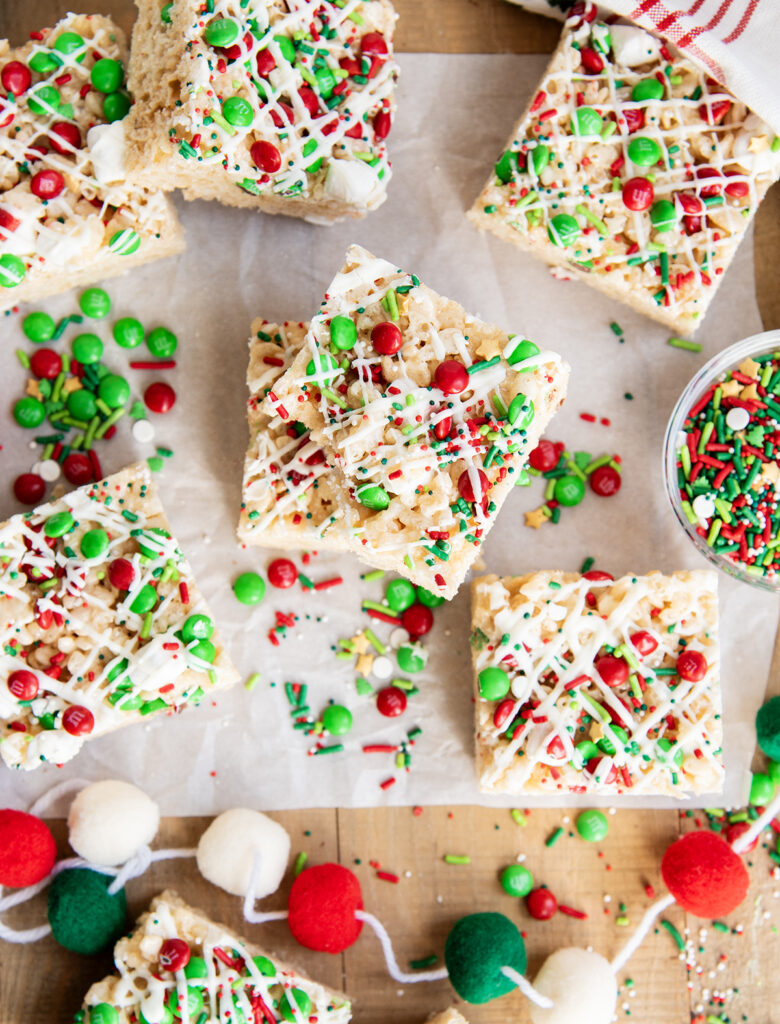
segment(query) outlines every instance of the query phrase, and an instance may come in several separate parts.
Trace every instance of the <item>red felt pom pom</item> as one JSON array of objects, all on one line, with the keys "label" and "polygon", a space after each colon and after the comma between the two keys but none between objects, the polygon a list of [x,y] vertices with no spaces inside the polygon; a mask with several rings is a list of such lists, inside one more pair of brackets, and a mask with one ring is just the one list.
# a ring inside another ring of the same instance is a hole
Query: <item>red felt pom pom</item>
[{"label": "red felt pom pom", "polygon": [[23,887],[34,884],[45,878],[53,868],[56,858],[56,844],[50,831],[43,821],[32,815],[17,810],[3,809],[0,813],[0,886]]},{"label": "red felt pom pom", "polygon": [[307,948],[322,952],[339,953],[351,946],[359,938],[363,923],[356,918],[356,912],[364,907],[359,881],[352,872],[338,864],[328,863],[303,870],[295,880],[291,889],[288,904],[288,921],[291,932],[296,940]]},{"label": "red felt pom pom", "polygon": [[749,888],[749,875],[742,861],[723,838],[712,832],[697,831],[686,834],[671,845],[665,853],[661,867],[662,877],[669,890],[684,910],[698,917],[712,919],[728,915],[740,905],[746,896]]}]

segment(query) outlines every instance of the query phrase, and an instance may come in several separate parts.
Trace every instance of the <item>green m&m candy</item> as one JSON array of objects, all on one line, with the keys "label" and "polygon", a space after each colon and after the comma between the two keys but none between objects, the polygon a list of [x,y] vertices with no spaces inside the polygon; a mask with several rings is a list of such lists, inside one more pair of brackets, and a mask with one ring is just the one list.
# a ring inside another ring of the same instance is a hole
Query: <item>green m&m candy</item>
[{"label": "green m&m candy", "polygon": [[534,356],[539,354],[540,350],[538,346],[526,339],[518,341],[507,357],[507,362],[511,365],[515,365]]},{"label": "green m&m candy", "polygon": [[141,237],[137,232],[130,228],[125,228],[115,233],[109,241],[109,250],[113,253],[124,255],[132,254],[137,251],[141,243]]},{"label": "green m&m candy", "polygon": [[653,228],[659,232],[666,232],[676,227],[677,223],[677,215],[674,204],[670,200],[662,199],[655,202],[650,211],[650,217]]},{"label": "green m&m candy", "polygon": [[265,582],[260,575],[252,571],[248,571],[239,575],[233,583],[233,590],[236,597],[242,604],[249,605],[256,605],[264,598],[266,587]]},{"label": "green m&m candy", "polygon": [[584,740],[576,744],[574,762],[575,766],[580,769],[589,761],[599,756],[599,749],[593,741],[589,740]]},{"label": "green m&m candy", "polygon": [[229,98],[223,103],[222,114],[229,124],[240,127],[246,127],[252,124],[254,117],[254,112],[250,103],[242,97],[238,96],[234,96]]},{"label": "green m&m candy", "polygon": [[496,163],[494,169],[496,175],[502,183],[506,184],[512,180],[513,174],[517,166],[517,154],[511,151],[505,151]]},{"label": "green m&m candy", "polygon": [[503,699],[510,690],[510,680],[506,671],[498,666],[490,666],[481,670],[478,677],[479,691],[481,696],[486,700],[495,701]]},{"label": "green m&m candy", "polygon": [[94,63],[90,75],[90,80],[95,89],[105,94],[113,93],[118,90],[123,81],[124,73],[121,62],[110,58],[101,58]]},{"label": "green m&m candy", "polygon": [[662,99],[664,95],[664,86],[655,77],[649,77],[641,80],[634,85],[631,94],[631,98],[634,102],[638,102]]},{"label": "green m&m candy", "polygon": [[356,492],[357,500],[366,507],[372,510],[381,511],[387,509],[390,503],[390,498],[386,491],[380,486],[376,485],[367,484],[358,488]]},{"label": "green m&m candy", "polygon": [[124,92],[117,91],[106,95],[103,104],[103,113],[106,121],[111,122],[121,120],[126,116],[130,109],[131,103],[130,97]]},{"label": "green m&m candy", "polygon": [[187,644],[193,640],[208,639],[212,636],[214,626],[212,620],[207,616],[203,614],[195,614],[188,617],[185,621],[182,627],[182,637]]},{"label": "green m&m candy", "polygon": [[31,396],[25,396],[17,401],[14,406],[13,411],[14,418],[20,426],[30,429],[38,427],[44,421],[46,414],[45,408],[42,402]]},{"label": "green m&m candy", "polygon": [[399,614],[414,604],[418,592],[413,584],[404,579],[397,579],[390,582],[387,587],[385,593],[385,597],[391,610]]},{"label": "green m&m candy", "polygon": [[31,341],[38,344],[47,342],[52,338],[55,331],[55,322],[49,314],[41,311],[28,314],[24,319],[22,323],[22,330],[26,337]]},{"label": "green m&m candy", "polygon": [[[62,32],[54,42],[54,49],[60,53],[67,55],[85,47],[85,41],[80,35],[74,32]],[[80,63],[84,61],[85,52],[75,59]],[[58,64],[63,63],[58,60]]]},{"label": "green m&m candy", "polygon": [[231,46],[239,37],[239,26],[237,22],[230,18],[223,18],[219,17],[212,20],[206,27],[204,34],[206,41],[210,46],[215,47],[222,48]]},{"label": "green m&m candy", "polygon": [[[672,756],[672,760],[678,767],[681,766],[684,759],[684,753],[683,749],[680,745],[673,742],[664,736],[659,739],[656,744],[655,752],[658,759],[661,763],[666,763],[669,759],[667,755],[674,747],[674,752]],[[619,727],[613,725],[613,731],[618,731]],[[625,740],[627,741],[627,735],[624,733]],[[598,741],[600,746],[602,741]]]},{"label": "green m&m candy", "polygon": [[36,73],[46,75],[55,71],[62,63],[61,59],[55,58],[49,50],[41,50],[31,56],[28,62],[30,70]]},{"label": "green m&m candy", "polygon": [[295,61],[296,57],[296,51],[294,43],[289,37],[281,35],[275,35],[274,40],[280,48],[281,53],[285,60],[291,63]]},{"label": "green m&m candy", "polygon": [[593,107],[583,106],[576,109],[572,115],[571,126],[573,134],[577,136],[595,136],[600,135],[603,127],[603,122],[601,117]]},{"label": "green m&m candy", "polygon": [[161,326],[151,330],[147,336],[146,343],[149,350],[156,358],[170,358],[176,350],[178,345],[178,340],[175,334],[168,329]]},{"label": "green m&m candy", "polygon": [[165,545],[156,539],[159,537],[165,540],[170,539],[170,533],[161,527],[151,527],[138,536],[139,552],[145,558],[158,558],[165,552]]},{"label": "green m&m candy", "polygon": [[601,811],[593,809],[581,812],[576,819],[576,829],[581,838],[589,842],[600,842],[607,836],[609,829],[607,818]]},{"label": "green m&m candy", "polygon": [[93,559],[101,556],[107,550],[109,543],[108,533],[103,528],[94,528],[85,532],[80,541],[80,551],[84,558]]},{"label": "green m&m candy", "polygon": [[[318,352],[316,358],[316,370],[315,368],[315,359],[310,360],[306,368],[306,376],[313,376],[317,373],[323,375],[322,382],[326,385],[332,382],[337,374],[339,368],[336,359],[328,352]],[[336,371],[334,374],[329,371]]]},{"label": "green m&m candy", "polygon": [[332,343],[340,350],[349,350],[355,345],[357,338],[357,331],[355,323],[351,318],[344,316],[337,316],[332,319],[330,327],[330,335]]},{"label": "green m&m candy", "polygon": [[767,767],[767,772],[771,781],[772,781],[775,786],[780,785],[780,764],[776,761],[769,761]]},{"label": "green m&m candy", "polygon": [[324,711],[322,717],[322,723],[325,730],[332,735],[342,735],[347,733],[351,730],[353,723],[353,718],[352,714],[346,707],[334,704],[327,707]]},{"label": "green m&m candy", "polygon": [[585,493],[585,484],[579,477],[572,475],[567,475],[556,480],[554,491],[554,497],[561,505],[569,507],[578,505],[583,500]]},{"label": "green m&m candy", "polygon": [[84,315],[92,319],[101,319],[108,315],[111,307],[110,297],[106,291],[100,288],[90,288],[83,292],[79,298],[79,305],[81,310]]},{"label": "green m&m candy", "polygon": [[551,152],[548,146],[539,143],[530,153],[530,163],[537,177],[541,175],[549,162]]},{"label": "green m&m candy", "polygon": [[66,405],[68,413],[77,420],[86,421],[90,420],[97,412],[97,407],[94,395],[88,390],[83,388],[70,392],[67,398]]},{"label": "green m&m candy", "polygon": [[[187,1009],[190,1021],[197,1021],[203,1009],[203,995],[201,989],[195,986],[187,986]],[[173,1013],[175,1018],[182,1018],[179,1009],[179,994],[177,988],[174,987],[170,992],[166,1001],[167,1008]]]},{"label": "green m&m candy", "polygon": [[510,425],[515,426],[521,430],[528,426],[533,421],[535,414],[534,402],[524,394],[520,393],[512,399],[507,412],[507,418]]},{"label": "green m&m candy", "polygon": [[216,649],[213,643],[207,639],[201,639],[196,642],[189,648],[187,652],[199,659],[211,664],[214,660],[216,656]]},{"label": "green m&m candy", "polygon": [[123,376],[112,374],[107,374],[100,381],[98,388],[98,395],[101,400],[112,409],[122,408],[130,397],[130,386],[127,380]]},{"label": "green m&m candy", "polygon": [[548,227],[548,238],[558,247],[567,247],[571,245],[576,241],[580,234],[580,228],[578,223],[574,217],[568,214],[558,214],[551,218]]},{"label": "green m&m candy", "polygon": [[402,644],[399,648],[396,655],[399,668],[403,671],[410,674],[414,674],[423,670],[426,666],[428,657],[427,652],[420,644],[414,643]]},{"label": "green m&m candy", "polygon": [[128,317],[119,319],[115,324],[112,331],[114,339],[120,347],[127,348],[134,348],[141,344],[144,338],[144,329],[140,321],[134,318]]},{"label": "green m&m candy", "polygon": [[207,978],[209,972],[204,958],[195,956],[191,956],[188,962],[184,968],[185,977],[189,980]]},{"label": "green m&m candy", "polygon": [[628,146],[627,151],[629,160],[637,166],[646,167],[656,164],[662,157],[662,151],[660,146],[654,139],[644,136],[640,136],[631,140]]},{"label": "green m&m candy", "polygon": [[[312,1005],[311,1000],[306,992],[298,988],[294,988],[290,991],[286,992],[280,999],[278,1007],[285,1021],[295,1024],[296,1021],[308,1020],[311,1012]],[[297,1013],[294,1013],[290,1003],[291,996],[297,1008]]]},{"label": "green m&m candy", "polygon": [[512,864],[503,869],[500,876],[500,881],[504,890],[508,895],[519,898],[525,897],[533,889],[533,875],[526,867],[520,864]]},{"label": "green m&m candy", "polygon": [[275,977],[277,972],[275,966],[271,960],[267,957],[260,955],[252,958],[255,966],[264,977]]},{"label": "green m&m candy", "polygon": [[32,89],[28,94],[27,100],[28,106],[31,112],[39,116],[50,115],[58,111],[60,104],[60,96],[58,90],[53,87],[45,85],[40,85]]},{"label": "green m&m candy", "polygon": [[63,536],[69,532],[74,528],[75,523],[73,515],[68,511],[64,511],[55,514],[49,517],[44,524],[43,532],[46,537],[53,538],[58,538]]},{"label": "green m&m candy", "polygon": [[119,1024],[119,1015],[114,1006],[108,1003],[100,1003],[89,1008],[88,1015],[88,1024]]},{"label": "green m&m candy", "polygon": [[[168,1006],[163,1005],[160,1014],[155,1013],[154,1020],[149,1020],[144,1016],[143,1012],[139,1012],[139,1024],[173,1024],[174,1019],[174,1015]],[[236,1022],[238,1023],[238,1018],[236,1018]]]},{"label": "green m&m candy", "polygon": [[[606,735],[597,740],[597,746],[600,751],[611,757],[615,755],[616,749],[611,737]],[[628,741],[628,734],[623,728],[616,725],[611,725],[610,733],[615,735],[621,744],[625,745]]]},{"label": "green m&m candy", "polygon": [[130,606],[131,611],[138,614],[144,615],[153,608],[157,602],[158,595],[153,585],[146,583],[139,591]]},{"label": "green m&m candy", "polygon": [[82,333],[74,338],[71,346],[73,357],[83,365],[87,365],[95,363],[99,361],[103,354],[103,344],[101,340],[97,335],[90,333]]},{"label": "green m&m candy", "polygon": [[445,602],[445,598],[435,594],[419,585],[416,589],[416,596],[419,603],[427,607],[432,608],[438,607]]},{"label": "green m&m candy", "polygon": [[24,261],[16,255],[9,253],[5,253],[0,258],[0,287],[10,288],[19,285],[25,277],[26,273],[26,267]]}]

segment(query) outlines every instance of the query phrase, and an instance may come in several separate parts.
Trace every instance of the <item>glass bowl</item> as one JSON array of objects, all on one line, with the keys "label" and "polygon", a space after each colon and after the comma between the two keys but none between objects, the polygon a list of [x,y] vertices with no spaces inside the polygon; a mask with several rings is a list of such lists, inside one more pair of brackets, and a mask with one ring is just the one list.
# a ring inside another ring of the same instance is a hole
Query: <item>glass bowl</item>
[{"label": "glass bowl", "polygon": [[[688,502],[688,510],[684,507],[678,475],[678,462],[684,435],[683,426],[690,410],[705,394],[713,382],[724,379],[727,371],[736,369],[747,357],[759,358],[773,353],[780,363],[780,329],[757,334],[742,340],[724,349],[710,360],[696,373],[682,393],[670,417],[664,441],[664,476],[667,495],[678,520],[688,536],[696,547],[714,566],[735,578],[765,590],[780,592],[780,570],[775,570],[772,575],[765,575],[762,569],[729,558],[725,552],[721,554],[696,528],[706,527],[708,519],[699,519],[692,509],[692,502]],[[730,453],[715,453],[714,457],[721,455],[730,462]],[[773,527],[772,534],[780,537],[780,531]],[[780,424],[780,411],[776,418]],[[780,393],[777,399],[780,406]]]}]

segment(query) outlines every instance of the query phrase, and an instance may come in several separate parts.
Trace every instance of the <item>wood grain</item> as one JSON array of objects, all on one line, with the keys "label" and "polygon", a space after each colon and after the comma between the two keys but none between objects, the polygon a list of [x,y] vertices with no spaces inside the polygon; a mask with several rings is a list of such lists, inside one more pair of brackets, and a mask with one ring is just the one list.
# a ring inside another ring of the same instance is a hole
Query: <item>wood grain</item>
[{"label": "wood grain", "polygon": [[[441,951],[449,928],[462,915],[479,909],[506,912],[526,934],[531,974],[548,953],[564,944],[590,946],[608,956],[615,954],[648,905],[645,883],[662,892],[658,864],[669,841],[698,822],[673,811],[623,811],[610,817],[611,833],[602,846],[592,848],[574,835],[566,811],[534,811],[525,827],[518,827],[507,812],[475,807],[427,808],[417,817],[410,808],[296,811],[273,814],[291,833],[294,853],[305,849],[311,864],[335,859],[354,869],[362,881],[366,907],[382,919],[391,933],[400,964]],[[769,911],[776,895],[765,851],[753,855],[751,900],[727,923],[745,928],[745,935],[715,932],[702,936],[699,925],[674,908],[667,917],[695,939],[697,965],[688,971],[664,928],[650,936],[624,972],[634,983],[620,991],[618,1020],[646,1024],[687,1024],[700,1010],[720,1021],[716,992],[739,987],[724,1011],[732,1021],[780,1022],[780,975],[774,970],[780,950]],[[355,1000],[355,1024],[413,1024],[457,1001],[448,983],[396,986],[385,972],[376,940],[368,931],[341,957],[312,953],[297,946],[284,925],[245,926],[238,900],[206,883],[190,860],[160,864],[128,887],[131,914],[138,915],[157,891],[175,887],[187,900],[330,985],[347,990]],[[495,0],[395,0],[400,16],[396,42],[401,51],[482,52],[551,52],[558,38],[559,26]],[[32,946],[4,946],[0,955],[0,1024],[68,1024],[90,984],[111,969],[110,955],[86,959],[65,951],[50,938]],[[758,213],[755,237],[756,287],[765,329],[780,327],[780,293],[775,262],[780,254],[780,189],[773,188]],[[561,900],[589,914],[582,922],[559,913],[550,923],[531,920],[522,904],[505,895],[498,884],[499,870],[519,857]],[[32,30],[56,21],[68,7],[59,0],[27,0],[0,5],[0,34],[17,44]],[[527,1024],[527,1008],[518,996],[480,1007],[460,1007],[472,1024]],[[165,819],[157,843],[166,846],[195,846],[209,819]],[[45,920],[44,895],[7,916],[11,926],[25,927]],[[129,32],[135,14],[130,0],[102,0],[99,8]],[[282,908],[291,879],[289,873],[279,893],[267,900],[267,909]],[[401,877],[397,885],[377,879],[371,860]],[[442,861],[446,853],[467,854],[472,863],[456,867]],[[68,852],[64,822],[52,823],[63,854]],[[562,823],[566,832],[551,849],[544,841]],[[772,679],[780,680],[780,644],[775,651]],[[617,925],[617,917],[628,917],[629,925]]]}]

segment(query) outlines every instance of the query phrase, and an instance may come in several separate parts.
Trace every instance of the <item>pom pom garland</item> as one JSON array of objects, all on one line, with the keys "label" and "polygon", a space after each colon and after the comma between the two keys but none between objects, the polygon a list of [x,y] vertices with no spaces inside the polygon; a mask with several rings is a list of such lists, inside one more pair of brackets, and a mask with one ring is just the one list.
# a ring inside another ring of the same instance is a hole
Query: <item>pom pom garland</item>
[{"label": "pom pom garland", "polygon": [[609,962],[599,954],[574,947],[566,947],[553,952],[544,962],[533,983],[537,992],[547,997],[553,1003],[550,1007],[530,1006],[530,1017],[533,1024],[572,1024],[573,1020],[580,1024],[610,1024],[615,1012],[617,1000],[617,987],[615,975]]},{"label": "pom pom garland", "polygon": [[780,696],[776,696],[767,701],[758,711],[756,715],[756,730],[758,746],[767,757],[774,761],[780,761]]},{"label": "pom pom garland", "polygon": [[728,915],[740,905],[746,896],[749,888],[749,875],[742,861],[725,840],[715,833],[698,831],[685,834],[667,849],[661,864],[661,872],[665,884],[678,903],[688,912],[698,917],[713,919]]},{"label": "pom pom garland", "polygon": [[322,952],[340,953],[356,942],[362,930],[362,922],[356,916],[356,912],[363,909],[362,893],[359,882],[355,875],[345,867],[331,862],[303,870],[294,881],[288,901],[288,923],[294,938],[304,947]]},{"label": "pom pom garland", "polygon": [[93,955],[111,947],[124,932],[127,920],[126,896],[123,889],[113,895],[109,891],[110,880],[103,874],[87,869],[70,868],[61,872],[55,877],[49,890],[48,905],[48,916],[53,936],[58,943],[71,951],[87,955]]},{"label": "pom pom garland", "polygon": [[117,780],[103,780],[86,786],[74,799],[68,815],[69,842],[74,851],[86,860],[99,865],[113,866],[124,863],[137,854],[140,848],[154,840],[159,826],[159,808],[143,791],[128,783]]},{"label": "pom pom garland", "polygon": [[[260,898],[277,891],[286,870],[290,849],[290,837],[283,827],[262,813],[249,809],[235,808],[218,815],[202,835],[197,847],[197,865],[202,875],[209,881],[232,894]],[[252,872],[258,854],[258,869]]]},{"label": "pom pom garland", "polygon": [[514,923],[500,913],[476,913],[460,919],[452,929],[445,943],[444,957],[451,983],[460,997],[470,1003],[483,1004],[509,992],[516,987],[515,983],[502,972],[503,967],[510,967],[520,975],[524,975],[527,960],[523,939]]},{"label": "pom pom garland", "polygon": [[0,886],[23,887],[36,884],[50,873],[56,860],[56,846],[53,836],[44,822],[32,815],[17,810],[3,809],[0,813]]}]

